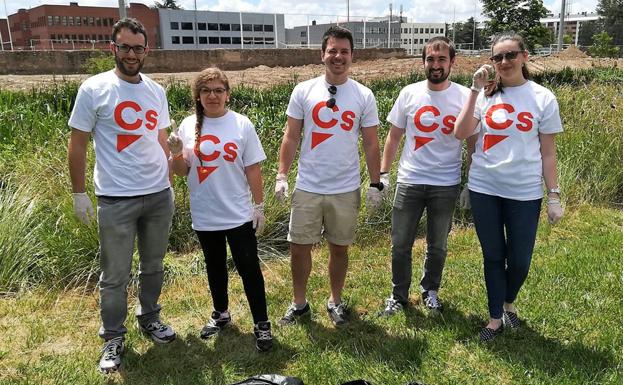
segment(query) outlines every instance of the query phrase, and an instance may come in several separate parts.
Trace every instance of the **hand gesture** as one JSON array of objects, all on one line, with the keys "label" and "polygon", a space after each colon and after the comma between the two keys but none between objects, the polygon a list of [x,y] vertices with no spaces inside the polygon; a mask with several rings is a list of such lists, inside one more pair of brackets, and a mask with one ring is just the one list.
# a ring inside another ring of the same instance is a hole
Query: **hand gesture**
[{"label": "hand gesture", "polygon": [[493,74],[494,70],[492,66],[488,64],[483,64],[473,75],[471,89],[475,91],[480,92],[486,85],[490,74]]},{"label": "hand gesture", "polygon": [[172,127],[173,129],[167,140],[167,143],[172,156],[178,156],[182,153],[183,149],[183,143],[180,137],[177,125],[175,120],[171,120]]}]

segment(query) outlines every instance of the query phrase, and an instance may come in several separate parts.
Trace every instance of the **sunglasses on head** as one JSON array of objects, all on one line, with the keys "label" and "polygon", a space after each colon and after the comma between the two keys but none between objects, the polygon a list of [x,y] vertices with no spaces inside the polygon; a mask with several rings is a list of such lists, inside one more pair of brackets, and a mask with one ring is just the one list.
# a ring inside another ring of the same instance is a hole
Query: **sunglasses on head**
[{"label": "sunglasses on head", "polygon": [[520,53],[525,52],[521,50],[517,51],[508,51],[504,53],[497,54],[490,57],[490,60],[496,63],[501,63],[505,58],[507,61],[514,60],[515,60]]},{"label": "sunglasses on head", "polygon": [[326,107],[331,108],[335,107],[336,101],[334,96],[335,96],[337,92],[337,87],[333,85],[332,85],[328,87],[328,91],[331,95],[331,97],[330,99],[326,101]]}]

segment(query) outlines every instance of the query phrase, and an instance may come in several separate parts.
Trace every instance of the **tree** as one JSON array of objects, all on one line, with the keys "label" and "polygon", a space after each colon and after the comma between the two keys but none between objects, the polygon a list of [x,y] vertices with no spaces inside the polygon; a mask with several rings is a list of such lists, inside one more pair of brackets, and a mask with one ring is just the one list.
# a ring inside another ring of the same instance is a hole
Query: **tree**
[{"label": "tree", "polygon": [[587,46],[592,45],[592,40],[594,35],[605,30],[603,23],[603,19],[599,20],[593,20],[581,23],[579,28],[578,43],[579,46]]},{"label": "tree", "polygon": [[162,4],[161,2],[155,1],[152,7],[153,8],[157,9],[158,8],[166,8],[176,10],[184,9],[183,8],[177,5],[176,0],[163,0]]},{"label": "tree", "polygon": [[[475,42],[474,39],[474,18],[470,17],[466,22],[455,23],[454,28],[455,28],[454,37],[454,42],[455,46],[463,45],[464,47],[468,44],[475,49],[480,49],[482,46],[482,31],[476,28],[475,35]],[[475,43],[473,45],[470,43]],[[452,38],[452,34],[450,37]]]},{"label": "tree", "polygon": [[540,23],[540,19],[546,16],[548,11],[544,6],[542,0],[507,0],[503,1],[495,0],[482,0],[483,6],[483,14],[489,18],[487,22],[486,32],[487,36],[491,36],[503,32],[511,30],[519,34],[525,39],[529,49],[531,49],[536,45],[547,45],[551,36],[547,28]]},{"label": "tree", "polygon": [[613,43],[613,38],[605,31],[604,31],[593,36],[593,46],[589,47],[589,52],[591,56],[598,57],[618,57],[620,49],[619,47],[615,47]]},{"label": "tree", "polygon": [[614,37],[613,43],[616,45],[623,45],[623,0],[599,0],[597,7],[598,14],[603,18],[605,29],[609,35]]}]

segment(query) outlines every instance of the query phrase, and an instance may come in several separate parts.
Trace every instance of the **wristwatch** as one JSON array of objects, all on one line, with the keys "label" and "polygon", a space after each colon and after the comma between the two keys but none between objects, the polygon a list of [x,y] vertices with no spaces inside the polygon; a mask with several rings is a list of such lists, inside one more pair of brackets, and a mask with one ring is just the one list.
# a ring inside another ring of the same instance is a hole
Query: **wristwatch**
[{"label": "wristwatch", "polygon": [[560,195],[561,195],[561,191],[559,187],[554,187],[556,188],[547,189],[547,193],[549,194],[552,193],[556,193]]},{"label": "wristwatch", "polygon": [[377,182],[379,183],[370,183],[370,187],[372,187],[376,188],[380,191],[383,191],[384,187],[384,184],[381,182]]}]

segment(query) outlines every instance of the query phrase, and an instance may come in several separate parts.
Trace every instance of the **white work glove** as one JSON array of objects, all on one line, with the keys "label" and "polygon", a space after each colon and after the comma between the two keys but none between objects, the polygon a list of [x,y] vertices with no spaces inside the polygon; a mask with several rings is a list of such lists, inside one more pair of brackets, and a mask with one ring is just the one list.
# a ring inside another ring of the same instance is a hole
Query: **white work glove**
[{"label": "white work glove", "polygon": [[486,85],[488,81],[489,75],[493,73],[494,70],[492,66],[488,64],[483,64],[473,75],[471,89],[475,91],[480,92]]},{"label": "white work glove", "polygon": [[82,193],[72,193],[73,197],[74,213],[77,218],[85,225],[89,225],[91,220],[94,216],[94,210],[90,199],[86,192]]},{"label": "white work glove", "polygon": [[559,198],[549,198],[547,204],[547,210],[548,222],[551,224],[557,224],[563,218],[564,211]]},{"label": "white work glove", "polygon": [[462,209],[467,210],[471,209],[471,205],[470,200],[469,191],[467,186],[465,186],[461,192],[459,196],[459,207]]},{"label": "white work glove", "polygon": [[380,182],[384,185],[384,189],[381,192],[384,197],[388,195],[389,195],[390,190],[391,190],[389,173],[384,173],[380,175]]},{"label": "white work glove", "polygon": [[366,206],[369,214],[373,214],[379,207],[382,201],[383,197],[382,191],[380,191],[375,187],[369,187],[366,194]]},{"label": "white work glove", "polygon": [[263,231],[266,220],[264,213],[264,203],[253,204],[253,215],[252,219],[253,223],[253,227],[255,230],[255,236],[260,235]]},{"label": "white work glove", "polygon": [[288,196],[288,186],[287,175],[285,174],[277,174],[276,178],[275,191],[275,196],[277,200],[283,203],[287,198]]},{"label": "white work glove", "polygon": [[183,143],[179,135],[178,127],[175,120],[171,120],[172,125],[173,129],[167,140],[167,143],[172,156],[179,156],[183,151]]}]

